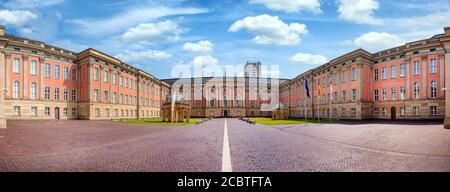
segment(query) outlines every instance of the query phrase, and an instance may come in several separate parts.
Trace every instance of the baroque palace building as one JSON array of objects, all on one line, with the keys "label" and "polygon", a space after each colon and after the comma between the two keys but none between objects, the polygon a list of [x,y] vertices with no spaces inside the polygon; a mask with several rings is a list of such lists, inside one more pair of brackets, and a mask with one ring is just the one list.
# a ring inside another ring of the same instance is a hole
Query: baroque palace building
[{"label": "baroque palace building", "polygon": [[[291,80],[261,77],[261,62],[248,62],[241,77],[204,77],[160,80],[150,74],[94,49],[89,49],[76,53],[40,42],[11,35],[5,33],[5,27],[0,26],[0,127],[6,127],[6,119],[125,119],[160,117],[161,106],[168,94],[183,94],[190,106],[190,116],[195,117],[226,117],[271,116],[272,106],[286,105],[290,117],[296,117],[346,119],[445,119],[445,126],[450,128],[450,97],[447,93],[447,87],[450,83],[450,38],[450,26],[444,29],[445,33],[436,35],[428,39],[407,43],[401,46],[374,53],[359,49],[336,58],[323,65],[303,73]],[[306,98],[305,87],[305,79],[307,80],[311,98]]]},{"label": "baroque palace building", "polygon": [[146,118],[159,117],[161,102],[170,91],[170,86],[146,72],[131,66],[115,58],[94,49],[89,48],[80,53],[76,53],[37,41],[18,37],[5,33],[5,27],[0,25],[0,96],[0,127],[6,127],[6,119],[119,119]]}]

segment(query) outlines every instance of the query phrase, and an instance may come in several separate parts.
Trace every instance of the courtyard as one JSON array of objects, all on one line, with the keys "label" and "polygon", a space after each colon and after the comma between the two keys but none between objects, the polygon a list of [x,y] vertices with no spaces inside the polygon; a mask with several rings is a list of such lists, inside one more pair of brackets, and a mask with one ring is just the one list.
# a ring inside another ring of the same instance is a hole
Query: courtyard
[{"label": "courtyard", "polygon": [[345,121],[328,124],[311,123],[274,125],[250,124],[235,118],[209,120],[200,124],[170,126],[162,124],[128,124],[109,121],[83,121],[79,120],[63,121],[18,121],[8,120],[8,129],[0,129],[0,171],[41,171],[45,172],[58,171],[123,171],[128,172],[153,171],[157,172],[200,171],[236,171],[240,172],[269,171],[291,172],[314,171],[450,171],[450,130],[442,129],[442,122],[424,121]]}]

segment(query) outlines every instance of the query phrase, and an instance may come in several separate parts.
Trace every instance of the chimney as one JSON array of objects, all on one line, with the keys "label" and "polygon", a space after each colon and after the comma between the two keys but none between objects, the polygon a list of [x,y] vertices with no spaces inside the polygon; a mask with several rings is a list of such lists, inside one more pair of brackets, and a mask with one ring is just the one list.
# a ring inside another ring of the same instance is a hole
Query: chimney
[{"label": "chimney", "polygon": [[449,27],[445,27],[444,30],[445,30],[445,34],[446,36],[450,36],[450,25]]},{"label": "chimney", "polygon": [[0,25],[0,36],[4,36],[5,34],[5,26],[4,25]]}]

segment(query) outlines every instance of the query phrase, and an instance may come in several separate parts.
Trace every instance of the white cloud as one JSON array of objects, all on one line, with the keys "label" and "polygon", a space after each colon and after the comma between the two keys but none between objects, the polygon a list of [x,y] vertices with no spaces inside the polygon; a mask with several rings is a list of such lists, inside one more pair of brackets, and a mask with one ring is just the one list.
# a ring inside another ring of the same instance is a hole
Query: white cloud
[{"label": "white cloud", "polygon": [[6,0],[5,4],[4,5],[5,7],[17,9],[25,9],[41,7],[49,6],[59,4],[65,1],[63,0]]},{"label": "white cloud", "polygon": [[393,34],[391,34],[384,32],[371,32],[364,34],[357,38],[353,41],[354,45],[355,45],[364,49],[374,52],[398,46],[402,44],[403,43],[402,39],[398,36]]},{"label": "white cloud", "polygon": [[37,15],[27,10],[0,10],[0,22],[1,24],[5,24],[17,26],[20,26],[25,24],[31,20],[37,18]]},{"label": "white cloud", "polygon": [[379,4],[377,0],[339,0],[339,9],[338,7],[339,18],[348,21],[360,24],[369,24],[376,25],[383,24],[383,20],[375,17],[374,15],[374,11],[378,9],[379,9]]},{"label": "white cloud", "polygon": [[282,21],[276,16],[272,16],[265,14],[260,16],[250,17],[245,17],[244,19],[236,21],[229,29],[230,32],[235,32],[245,28],[248,31],[252,34],[257,35],[251,40],[254,42],[260,44],[266,44],[289,45],[295,45],[301,43],[301,35],[305,35],[309,33],[308,32],[306,25],[298,23],[293,23],[287,24]]},{"label": "white cloud", "polygon": [[129,28],[137,25],[141,23],[145,23],[155,19],[167,16],[178,15],[186,15],[204,13],[208,11],[207,9],[195,8],[188,7],[182,8],[174,8],[163,6],[151,6],[147,7],[143,6],[145,7],[131,8],[112,16],[108,18],[96,18],[78,19],[67,21],[70,23],[77,25],[76,31],[82,33],[86,35],[104,35],[115,34],[120,33]]},{"label": "white cloud", "polygon": [[206,77],[211,76],[223,76],[223,68],[219,65],[219,61],[215,58],[209,55],[204,55],[206,56],[198,56],[193,59],[194,70],[195,76],[202,76]]},{"label": "white cloud", "polygon": [[213,45],[210,41],[206,40],[201,40],[203,41],[198,41],[197,43],[187,42],[183,45],[183,50],[192,52],[197,53],[208,53],[213,51]]},{"label": "white cloud", "polygon": [[283,11],[289,13],[297,13],[301,11],[308,11],[317,14],[322,12],[320,8],[320,4],[319,0],[250,0],[250,3],[256,4],[260,4],[264,5],[270,9],[278,11]]},{"label": "white cloud", "polygon": [[21,34],[29,35],[33,33],[34,31],[34,29],[30,28],[23,28],[19,30]]},{"label": "white cloud", "polygon": [[306,53],[298,53],[296,54],[290,58],[290,61],[296,64],[307,65],[320,65],[324,64],[328,62],[328,60],[325,56],[312,54]]},{"label": "white cloud", "polygon": [[167,59],[172,57],[172,55],[163,51],[157,50],[151,50],[137,51],[133,51],[125,50],[125,51],[116,55],[115,57],[125,62],[140,62],[145,61],[149,59],[154,60],[162,60]]},{"label": "white cloud", "polygon": [[185,31],[177,23],[170,20],[154,23],[142,23],[134,27],[129,29],[120,36],[125,41],[130,42],[134,42],[139,44],[152,45],[150,44],[169,42],[173,42],[177,41],[180,37],[179,35]]}]

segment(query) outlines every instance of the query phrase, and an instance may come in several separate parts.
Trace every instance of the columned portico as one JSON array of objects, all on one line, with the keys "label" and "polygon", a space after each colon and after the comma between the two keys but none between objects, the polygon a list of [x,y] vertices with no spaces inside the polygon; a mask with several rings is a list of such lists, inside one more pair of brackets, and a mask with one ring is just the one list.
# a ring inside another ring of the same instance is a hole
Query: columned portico
[{"label": "columned portico", "polygon": [[445,37],[441,39],[441,41],[445,51],[445,75],[446,73],[445,81],[445,85],[447,89],[446,93],[445,94],[446,98],[445,101],[445,117],[444,126],[446,129],[450,129],[450,94],[448,94],[448,87],[450,84],[450,37],[450,27],[446,27],[445,30]]},{"label": "columned portico", "polygon": [[6,128],[5,107],[5,96],[6,92],[5,81],[5,70],[6,66],[5,53],[5,48],[8,41],[1,38],[4,36],[4,30],[6,29],[2,26],[0,26],[0,128]]}]

